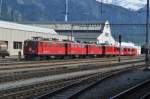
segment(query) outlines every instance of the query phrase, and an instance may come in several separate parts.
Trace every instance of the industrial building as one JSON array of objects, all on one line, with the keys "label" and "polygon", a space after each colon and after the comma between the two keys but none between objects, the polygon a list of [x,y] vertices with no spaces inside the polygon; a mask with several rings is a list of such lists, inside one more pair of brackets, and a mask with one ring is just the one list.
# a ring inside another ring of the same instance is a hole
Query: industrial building
[{"label": "industrial building", "polygon": [[14,23],[2,21],[0,21],[0,41],[3,41],[7,43],[8,49],[9,52],[11,56],[16,55],[18,55],[18,53],[20,50],[23,54],[23,45],[25,40],[30,39],[33,37],[42,37],[46,38],[57,39],[61,41],[64,40],[69,40],[73,39],[69,36],[66,36],[58,35],[57,32],[56,32],[52,29],[50,29],[38,27],[27,25],[25,25]]},{"label": "industrial building", "polygon": [[92,41],[96,42],[97,41],[97,37],[102,33],[105,25],[105,22],[27,22],[23,24],[27,24],[41,27],[50,28],[54,29],[58,34],[62,35],[71,36],[75,37],[75,40],[82,41]]}]

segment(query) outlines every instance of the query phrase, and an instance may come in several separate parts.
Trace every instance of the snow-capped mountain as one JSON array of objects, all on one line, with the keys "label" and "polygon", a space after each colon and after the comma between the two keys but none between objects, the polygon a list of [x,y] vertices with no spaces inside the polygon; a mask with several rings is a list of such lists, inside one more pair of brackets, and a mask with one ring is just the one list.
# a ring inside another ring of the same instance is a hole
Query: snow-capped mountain
[{"label": "snow-capped mountain", "polygon": [[146,2],[146,0],[95,0],[97,1],[110,4],[118,5],[128,9],[137,10],[138,10],[143,7],[145,6]]}]

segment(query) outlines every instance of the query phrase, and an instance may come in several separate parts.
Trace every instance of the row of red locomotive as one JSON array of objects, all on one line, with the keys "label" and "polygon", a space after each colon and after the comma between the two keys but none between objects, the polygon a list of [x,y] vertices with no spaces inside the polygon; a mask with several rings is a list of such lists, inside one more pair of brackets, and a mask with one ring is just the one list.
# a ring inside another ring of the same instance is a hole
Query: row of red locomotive
[{"label": "row of red locomotive", "polygon": [[117,46],[110,45],[106,45],[88,44],[84,43],[66,42],[53,41],[45,40],[26,40],[24,43],[24,56],[27,58],[33,58],[37,57],[48,58],[52,56],[59,57],[67,57],[65,56],[79,57],[92,56],[96,57],[104,55],[111,55],[116,56],[120,54],[123,55],[129,56],[133,56],[137,54],[137,49],[133,47],[121,47],[121,48]]}]

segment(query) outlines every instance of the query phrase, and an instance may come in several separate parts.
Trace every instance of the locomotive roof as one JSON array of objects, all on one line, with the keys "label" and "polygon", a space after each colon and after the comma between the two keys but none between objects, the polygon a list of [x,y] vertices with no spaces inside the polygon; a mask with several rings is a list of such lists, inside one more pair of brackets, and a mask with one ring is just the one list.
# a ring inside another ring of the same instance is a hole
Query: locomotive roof
[{"label": "locomotive roof", "polygon": [[56,30],[44,28],[33,26],[20,24],[11,22],[1,21],[0,22],[0,27],[3,28],[9,29],[20,30],[25,31],[36,32],[43,33],[47,33],[56,34],[54,35],[58,34],[54,31]]},{"label": "locomotive roof", "polygon": [[79,44],[89,44],[87,43],[82,43],[71,41],[59,41],[55,40],[57,41],[53,40],[46,40],[40,39],[42,40],[34,39],[29,39],[25,41],[33,41],[46,42],[53,42],[66,43]]}]

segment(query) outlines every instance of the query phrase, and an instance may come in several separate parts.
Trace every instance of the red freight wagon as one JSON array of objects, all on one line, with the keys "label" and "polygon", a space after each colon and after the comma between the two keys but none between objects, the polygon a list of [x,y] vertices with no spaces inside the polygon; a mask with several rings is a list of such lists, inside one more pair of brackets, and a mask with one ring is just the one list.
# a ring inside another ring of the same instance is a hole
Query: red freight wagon
[{"label": "red freight wagon", "polygon": [[117,52],[115,50],[116,47],[111,45],[104,45],[102,48],[103,52],[102,50],[103,55],[116,55]]},{"label": "red freight wagon", "polygon": [[87,47],[87,51],[88,55],[102,55],[102,46],[94,44],[88,44]]},{"label": "red freight wagon", "polygon": [[75,43],[70,42],[66,44],[66,47],[67,51],[66,49],[67,55],[86,55],[87,54],[87,50],[86,45],[87,44]]}]

